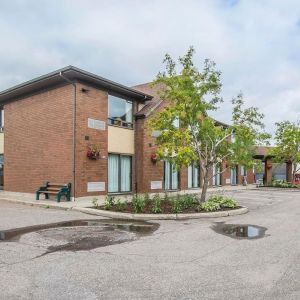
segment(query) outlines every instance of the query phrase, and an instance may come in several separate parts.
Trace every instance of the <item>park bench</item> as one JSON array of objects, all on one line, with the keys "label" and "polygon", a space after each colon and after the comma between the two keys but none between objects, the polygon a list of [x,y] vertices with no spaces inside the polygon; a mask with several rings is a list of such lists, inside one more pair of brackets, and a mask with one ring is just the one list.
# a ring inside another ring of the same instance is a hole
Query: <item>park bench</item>
[{"label": "park bench", "polygon": [[63,184],[58,183],[54,183],[46,182],[45,185],[40,187],[36,192],[36,200],[40,200],[39,199],[40,194],[44,194],[46,199],[49,199],[49,195],[56,195],[57,202],[60,202],[61,197],[64,196],[65,196],[66,200],[69,201],[70,201],[71,193],[71,183]]}]

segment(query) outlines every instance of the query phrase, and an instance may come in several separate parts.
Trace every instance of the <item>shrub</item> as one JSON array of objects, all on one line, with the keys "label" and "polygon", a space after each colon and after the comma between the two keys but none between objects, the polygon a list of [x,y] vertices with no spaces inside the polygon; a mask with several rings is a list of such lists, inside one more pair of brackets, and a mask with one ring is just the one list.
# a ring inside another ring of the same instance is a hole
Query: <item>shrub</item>
[{"label": "shrub", "polygon": [[113,206],[114,204],[114,197],[109,195],[107,196],[106,196],[105,200],[104,207],[106,210],[110,210]]},{"label": "shrub", "polygon": [[287,180],[273,180],[271,184],[271,186],[275,187],[288,188],[295,188],[293,187],[297,188],[297,185],[295,185],[286,181]]},{"label": "shrub", "polygon": [[159,195],[157,193],[153,198],[152,200],[153,202],[152,212],[156,214],[157,214],[161,213],[162,209],[161,211],[161,199]]},{"label": "shrub", "polygon": [[233,199],[232,198],[221,195],[214,195],[209,198],[209,200],[201,204],[199,208],[201,210],[207,211],[207,212],[220,210],[222,208],[233,208],[237,207],[237,202]]},{"label": "shrub", "polygon": [[126,209],[127,201],[123,202],[122,202],[119,198],[116,203],[116,209],[119,211],[124,211],[125,207]]},{"label": "shrub", "polygon": [[210,197],[208,201],[208,202],[212,202],[217,203],[219,204],[221,208],[233,208],[237,207],[237,202],[233,199],[232,198],[220,195],[215,195],[211,197]]},{"label": "shrub", "polygon": [[92,204],[94,208],[98,208],[99,207],[98,200],[96,197],[92,199]]},{"label": "shrub", "polygon": [[182,212],[182,203],[180,199],[180,197],[178,194],[177,196],[172,202],[172,213],[173,213],[177,214]]},{"label": "shrub", "polygon": [[186,194],[181,197],[182,208],[185,209],[192,207],[195,205],[195,197],[194,195]]},{"label": "shrub", "polygon": [[145,200],[143,196],[137,195],[133,197],[132,202],[134,213],[142,213],[144,210],[145,204]]},{"label": "shrub", "polygon": [[219,210],[221,208],[219,203],[211,201],[207,201],[203,203],[200,206],[200,210],[203,210],[208,212],[215,211]]}]

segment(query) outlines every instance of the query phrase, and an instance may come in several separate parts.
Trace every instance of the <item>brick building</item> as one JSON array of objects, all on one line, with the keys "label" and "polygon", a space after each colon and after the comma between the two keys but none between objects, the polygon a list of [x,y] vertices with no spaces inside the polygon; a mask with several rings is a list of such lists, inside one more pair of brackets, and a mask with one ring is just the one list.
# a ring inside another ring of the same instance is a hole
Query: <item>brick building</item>
[{"label": "brick building", "polygon": [[[168,190],[183,190],[201,188],[201,176],[197,167],[184,168],[178,172],[174,171],[168,162],[161,161],[153,163],[150,156],[155,152],[155,133],[150,133],[145,124],[153,112],[162,109],[165,104],[157,97],[157,93],[146,84],[130,88],[74,67],[70,66],[16,86],[0,93],[1,117],[1,128],[3,128],[4,112],[5,116],[4,145],[4,190],[8,191],[34,193],[45,181],[67,183],[72,183],[72,193],[76,198],[110,193],[157,192]],[[212,179],[211,185],[219,185],[242,184],[243,176],[246,175],[249,183],[253,182],[253,172],[238,166]],[[87,158],[87,151],[93,149],[100,155],[95,159]],[[1,153],[1,135],[0,137],[0,157]]]}]

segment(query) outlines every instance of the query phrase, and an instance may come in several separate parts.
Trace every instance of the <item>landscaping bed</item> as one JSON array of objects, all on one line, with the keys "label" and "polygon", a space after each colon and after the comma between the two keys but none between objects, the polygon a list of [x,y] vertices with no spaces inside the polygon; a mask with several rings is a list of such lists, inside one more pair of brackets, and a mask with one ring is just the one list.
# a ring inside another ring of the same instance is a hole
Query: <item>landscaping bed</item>
[{"label": "landscaping bed", "polygon": [[283,188],[298,189],[300,189],[300,184],[295,184],[288,182],[284,180],[273,180],[271,184],[266,185],[263,187]]},{"label": "landscaping bed", "polygon": [[200,204],[197,198],[197,196],[188,194],[182,195],[178,195],[174,197],[169,197],[166,195],[161,198],[158,194],[150,198],[148,194],[140,195],[135,196],[129,201],[122,201],[111,196],[107,196],[104,205],[98,205],[97,200],[93,199],[93,209],[104,210],[114,212],[118,212],[136,214],[188,214],[230,211],[242,208],[234,199],[220,195],[211,196],[206,202]]},{"label": "landscaping bed", "polygon": [[[132,203],[128,201],[125,205],[124,209],[120,210],[116,205],[114,205],[108,210],[112,211],[117,212],[131,213],[135,213],[134,207]],[[161,210],[160,214],[171,214],[176,213],[172,210],[173,205],[172,201],[162,201]],[[196,205],[193,207],[183,208],[179,211],[177,213],[206,213],[208,212],[204,210],[200,210]],[[142,212],[140,213],[149,214],[153,214],[152,208],[154,207],[150,204],[146,204]],[[234,210],[240,208],[241,208],[241,206],[237,206],[234,208],[221,208],[214,211],[223,211]],[[106,210],[107,210],[104,205],[103,206],[99,206],[95,209]]]}]

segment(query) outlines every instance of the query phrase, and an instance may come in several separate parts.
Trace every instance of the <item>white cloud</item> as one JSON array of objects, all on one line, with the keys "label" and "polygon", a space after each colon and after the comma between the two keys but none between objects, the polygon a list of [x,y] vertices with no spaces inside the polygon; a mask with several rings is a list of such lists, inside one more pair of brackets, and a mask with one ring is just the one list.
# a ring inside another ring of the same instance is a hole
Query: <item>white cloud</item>
[{"label": "white cloud", "polygon": [[152,80],[162,67],[162,58],[167,51],[174,57],[182,56],[190,45],[194,45],[197,52],[195,58],[200,68],[205,57],[215,60],[221,72],[224,85],[223,94],[226,101],[224,107],[215,115],[222,121],[230,121],[229,101],[242,89],[248,105],[258,106],[266,115],[267,128],[272,131],[274,122],[286,119],[295,120],[300,117],[300,100],[299,78],[300,56],[299,52],[300,40],[300,3],[296,0],[250,0],[219,0],[205,1],[189,0],[185,1],[173,0],[133,0],[111,1],[81,0],[49,1],[21,0],[17,1],[3,0],[0,3],[0,32],[1,36],[0,59],[0,90],[21,82],[70,64],[74,65],[125,84],[132,85]]}]

